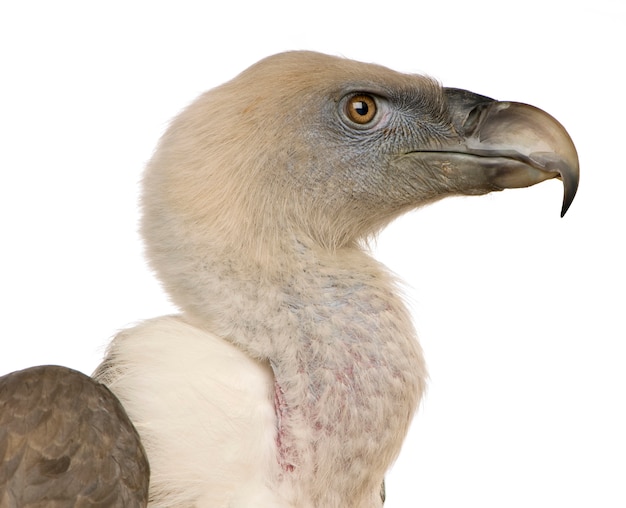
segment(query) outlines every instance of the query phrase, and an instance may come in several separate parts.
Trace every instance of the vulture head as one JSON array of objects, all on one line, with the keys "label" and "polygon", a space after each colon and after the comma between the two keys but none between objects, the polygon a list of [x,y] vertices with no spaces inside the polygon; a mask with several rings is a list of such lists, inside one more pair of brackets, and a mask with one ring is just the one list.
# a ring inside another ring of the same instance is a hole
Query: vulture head
[{"label": "vulture head", "polygon": [[282,252],[290,252],[298,245],[334,252],[370,237],[401,213],[450,195],[477,195],[507,188],[530,186],[551,178],[562,178],[565,188],[562,216],[573,200],[578,180],[578,162],[575,148],[563,127],[547,113],[528,105],[498,101],[463,90],[446,88],[426,76],[401,74],[379,66],[311,52],[287,52],[264,59],[225,84],[202,95],[173,121],[149,166],[145,179],[143,230],[150,260],[176,302],[184,309],[195,309],[205,299],[197,295],[198,284],[188,279],[213,256],[226,257],[261,272],[285,269],[278,261]]}]

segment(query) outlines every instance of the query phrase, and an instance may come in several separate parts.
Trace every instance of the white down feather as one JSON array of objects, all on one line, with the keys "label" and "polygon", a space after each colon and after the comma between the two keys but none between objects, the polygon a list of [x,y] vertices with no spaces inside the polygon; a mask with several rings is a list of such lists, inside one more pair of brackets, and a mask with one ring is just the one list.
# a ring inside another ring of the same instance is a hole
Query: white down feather
[{"label": "white down feather", "polygon": [[269,366],[250,358],[233,345],[185,322],[177,315],[150,320],[119,334],[109,346],[109,358],[114,360],[116,366],[108,374],[110,386],[122,401],[150,453],[151,475],[151,497],[158,499],[151,507],[188,506],[220,508],[278,508],[292,506],[277,498],[264,484],[276,461],[275,440],[276,418],[273,401],[274,395],[273,377]]}]

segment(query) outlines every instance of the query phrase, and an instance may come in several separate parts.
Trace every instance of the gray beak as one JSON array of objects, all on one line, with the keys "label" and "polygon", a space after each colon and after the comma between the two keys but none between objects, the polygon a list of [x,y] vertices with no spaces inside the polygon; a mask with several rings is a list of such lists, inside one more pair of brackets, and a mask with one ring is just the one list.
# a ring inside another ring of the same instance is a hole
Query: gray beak
[{"label": "gray beak", "polygon": [[[564,194],[561,217],[565,215],[575,196],[579,180],[579,164],[576,149],[565,128],[549,114],[533,106],[514,102],[500,102],[463,90],[446,88],[445,91],[453,125],[459,136],[458,140],[437,149],[446,153],[460,164],[474,170],[476,166],[482,166],[491,185],[498,189],[526,187],[556,177],[562,180],[564,187]],[[479,158],[470,162],[473,157]]]}]

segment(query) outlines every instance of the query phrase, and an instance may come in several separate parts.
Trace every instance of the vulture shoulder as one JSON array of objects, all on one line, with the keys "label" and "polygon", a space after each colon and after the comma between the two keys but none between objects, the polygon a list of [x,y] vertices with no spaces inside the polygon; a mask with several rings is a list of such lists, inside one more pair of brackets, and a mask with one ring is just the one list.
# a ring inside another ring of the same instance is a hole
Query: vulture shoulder
[{"label": "vulture shoulder", "polygon": [[8,374],[0,378],[0,507],[122,506],[131,508],[146,506],[148,499],[149,464],[138,434],[119,401],[106,386],[75,370],[58,366],[38,366]]}]

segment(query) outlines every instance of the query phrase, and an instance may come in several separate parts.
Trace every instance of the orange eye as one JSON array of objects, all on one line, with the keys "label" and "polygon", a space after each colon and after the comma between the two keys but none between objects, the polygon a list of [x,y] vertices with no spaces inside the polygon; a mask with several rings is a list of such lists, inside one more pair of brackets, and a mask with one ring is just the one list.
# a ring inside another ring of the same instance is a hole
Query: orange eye
[{"label": "orange eye", "polygon": [[346,102],[346,114],[349,119],[356,124],[363,125],[370,123],[375,118],[377,111],[377,106],[376,102],[372,96],[360,94],[352,97]]}]

